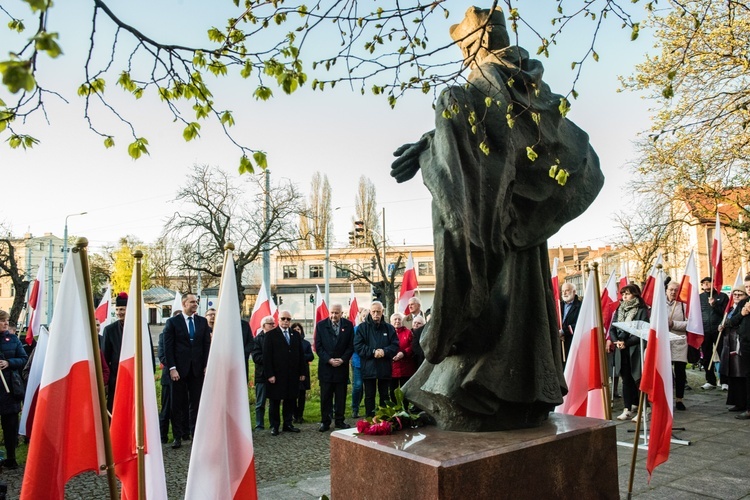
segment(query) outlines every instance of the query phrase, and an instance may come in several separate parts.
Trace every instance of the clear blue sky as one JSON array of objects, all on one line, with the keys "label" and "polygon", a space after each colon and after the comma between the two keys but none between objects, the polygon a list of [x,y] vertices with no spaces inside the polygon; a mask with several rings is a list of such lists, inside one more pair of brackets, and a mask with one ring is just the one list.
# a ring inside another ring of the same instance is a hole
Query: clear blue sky
[{"label": "clear blue sky", "polygon": [[[47,98],[48,125],[40,113],[30,119],[29,131],[43,142],[30,151],[10,150],[5,144],[0,147],[0,159],[6,195],[0,220],[10,224],[17,235],[30,229],[35,235],[50,231],[62,237],[65,215],[86,211],[88,215],[69,219],[70,233],[88,237],[94,249],[130,233],[149,243],[157,237],[166,218],[177,209],[171,201],[194,163],[216,165],[235,173],[239,154],[216,127],[203,124],[201,139],[187,144],[181,138],[182,128],[156,100],[146,97],[136,103],[117,88],[110,77],[106,94],[150,141],[150,156],[132,162],[124,149],[130,140],[118,123],[106,117],[102,128],[117,132],[117,147],[106,151],[100,138],[89,131],[83,119],[82,100],[75,93],[82,80],[90,17],[88,2],[59,2],[51,12],[49,31],[58,31],[65,55],[55,61],[44,61],[40,75],[43,84],[60,92],[71,104]],[[388,176],[393,150],[434,127],[430,96],[414,93],[402,99],[393,111],[381,97],[365,96],[340,84],[334,91],[312,92],[308,86],[289,97],[276,90],[274,99],[259,103],[251,97],[252,87],[238,77],[218,81],[215,93],[219,106],[234,110],[237,137],[267,152],[273,176],[291,178],[306,193],[313,171],[327,173],[333,189],[334,223],[334,236],[344,244],[353,213],[354,193],[360,174],[368,175],[377,187],[379,205],[386,208],[387,230],[392,243],[431,243],[430,196],[418,177],[400,186]],[[627,177],[625,164],[633,158],[632,141],[650,124],[646,102],[630,92],[618,93],[618,75],[629,75],[651,45],[647,31],[634,43],[615,20],[603,32],[597,46],[600,62],[588,61],[578,88],[580,95],[568,116],[591,135],[591,143],[599,155],[606,180],[605,188],[591,208],[550,240],[550,245],[599,245],[610,242],[615,232],[609,215],[627,199],[622,189]],[[210,10],[199,0],[147,2],[140,1],[111,1],[111,8],[150,36],[166,42],[206,45],[205,32],[212,25],[222,26],[233,10],[229,0],[212,1]],[[555,92],[566,93],[574,76],[569,65],[588,47],[591,22],[583,21],[568,31],[545,63],[547,81]],[[460,21],[467,6],[478,2],[450,1],[451,18],[435,25],[430,40],[436,46],[449,42],[447,26]],[[557,2],[519,1],[519,9],[536,9],[532,16],[544,30],[549,29],[548,19]],[[9,7],[30,26],[35,23],[20,1]],[[19,47],[6,29],[0,32],[0,47]],[[523,32],[519,43],[534,53],[538,42]]]}]

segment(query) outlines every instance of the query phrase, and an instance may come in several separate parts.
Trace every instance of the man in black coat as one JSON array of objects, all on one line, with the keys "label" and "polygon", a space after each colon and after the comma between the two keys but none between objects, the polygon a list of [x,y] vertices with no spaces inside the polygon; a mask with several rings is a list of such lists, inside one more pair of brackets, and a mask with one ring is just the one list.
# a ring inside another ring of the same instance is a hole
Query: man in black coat
[{"label": "man in black coat", "polygon": [[354,348],[360,357],[363,382],[366,415],[371,418],[375,413],[375,392],[377,387],[380,405],[383,406],[389,398],[389,389],[392,376],[392,358],[399,352],[399,342],[394,327],[383,320],[383,306],[381,302],[375,300],[370,306],[370,314],[362,324],[358,325],[354,342]]},{"label": "man in black coat", "polygon": [[211,341],[211,331],[205,318],[197,315],[198,301],[194,294],[187,294],[182,297],[182,313],[167,320],[163,333],[164,337],[164,352],[172,384],[172,409],[174,441],[171,448],[180,448],[182,439],[189,439],[194,432],[202,387]]},{"label": "man in black coat", "polygon": [[282,429],[286,432],[297,433],[301,431],[293,425],[294,412],[296,405],[296,400],[299,390],[299,382],[305,380],[304,371],[305,361],[299,334],[291,329],[291,313],[287,311],[281,311],[279,317],[279,326],[266,333],[263,351],[263,363],[267,397],[269,401],[269,422],[272,429],[272,435],[277,437],[281,425],[280,406],[283,400],[283,425]]},{"label": "man in black coat", "polygon": [[729,296],[712,288],[712,279],[709,277],[704,277],[701,281],[701,288],[702,292],[699,296],[701,305],[704,334],[701,350],[703,354],[701,363],[705,370],[706,383],[702,387],[702,389],[714,389],[717,385],[717,380],[712,359],[714,351],[714,344],[719,340],[716,352],[721,352],[723,345],[723,336],[719,339],[718,333],[718,328],[723,320],[726,307],[729,301]]},{"label": "man in black coat", "polygon": [[[739,339],[739,354],[741,374],[746,377],[746,392],[750,396],[750,298],[745,298],[737,304],[737,311],[731,317],[726,320],[725,329],[737,328],[737,332]],[[735,416],[736,419],[745,420],[750,420],[750,411],[747,410]],[[747,293],[750,294],[750,274],[744,278],[744,286]]]},{"label": "man in black coat", "polygon": [[562,327],[560,333],[560,338],[564,341],[565,353],[565,359],[567,360],[572,341],[573,334],[576,326],[581,306],[581,301],[577,295],[573,284],[569,283],[564,283],[561,288],[561,295],[560,308],[562,319]]},{"label": "man in black coat", "polygon": [[111,415],[113,408],[113,402],[115,394],[116,381],[118,372],[123,334],[124,321],[127,308],[128,296],[126,292],[120,292],[116,298],[115,309],[116,321],[106,326],[103,331],[103,354],[110,371],[107,387],[107,407]]},{"label": "man in black coat", "polygon": [[342,317],[342,305],[334,302],[331,306],[328,318],[317,323],[315,331],[315,343],[316,351],[319,357],[318,376],[321,389],[321,411],[322,421],[318,431],[324,432],[330,429],[332,411],[336,428],[343,429],[350,427],[344,420],[349,371],[349,362],[353,353],[354,326],[350,321]]},{"label": "man in black coat", "polygon": [[264,430],[265,409],[267,396],[266,395],[266,380],[263,367],[263,350],[265,342],[266,333],[274,329],[275,325],[273,316],[267,316],[262,319],[261,328],[263,329],[253,338],[251,355],[255,366],[254,375],[254,381],[256,401],[255,408],[256,430]]}]

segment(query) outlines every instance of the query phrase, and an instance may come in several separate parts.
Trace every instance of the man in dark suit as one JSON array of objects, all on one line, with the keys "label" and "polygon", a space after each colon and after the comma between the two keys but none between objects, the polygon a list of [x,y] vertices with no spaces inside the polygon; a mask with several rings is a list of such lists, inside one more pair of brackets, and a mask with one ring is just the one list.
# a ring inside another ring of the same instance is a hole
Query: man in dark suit
[{"label": "man in dark suit", "polygon": [[182,313],[167,320],[163,333],[164,337],[164,352],[172,384],[172,409],[174,441],[171,448],[180,448],[182,439],[189,439],[195,428],[201,392],[211,341],[211,331],[205,318],[197,315],[198,301],[194,294],[187,294],[182,297]]},{"label": "man in dark suit", "polygon": [[299,334],[291,329],[291,313],[287,311],[281,311],[279,317],[279,326],[267,332],[263,350],[263,362],[267,396],[269,401],[269,422],[272,429],[272,435],[277,437],[281,425],[280,408],[283,400],[283,431],[297,433],[301,431],[293,425],[294,412],[296,405],[296,400],[299,390],[299,382],[305,380],[304,371],[305,362]]},{"label": "man in dark suit", "polygon": [[581,306],[581,302],[576,293],[574,285],[570,283],[564,283],[561,288],[561,297],[560,308],[562,319],[562,328],[560,334],[560,338],[564,341],[565,353],[565,359],[567,360],[572,341],[573,334],[576,326]]},{"label": "man in dark suit", "polygon": [[266,333],[274,329],[275,325],[273,316],[267,316],[262,318],[261,331],[257,333],[252,343],[252,358],[255,366],[254,375],[254,381],[256,401],[255,408],[256,430],[264,430],[265,409],[267,397],[266,392],[266,380],[263,367],[263,351],[265,343]]},{"label": "man in dark suit", "polygon": [[334,417],[336,428],[343,429],[350,428],[344,420],[349,371],[349,363],[354,349],[353,345],[354,329],[353,324],[348,320],[342,317],[342,304],[331,304],[329,318],[316,323],[315,347],[319,358],[318,376],[321,389],[321,411],[322,421],[318,431],[323,432],[330,430],[332,412]]},{"label": "man in dark suit", "polygon": [[124,321],[127,308],[128,296],[126,292],[121,292],[116,296],[115,313],[117,320],[104,328],[103,333],[103,352],[104,358],[109,368],[110,374],[107,386],[107,407],[111,415],[113,408],[113,402],[115,394],[116,381],[118,372],[123,334]]}]

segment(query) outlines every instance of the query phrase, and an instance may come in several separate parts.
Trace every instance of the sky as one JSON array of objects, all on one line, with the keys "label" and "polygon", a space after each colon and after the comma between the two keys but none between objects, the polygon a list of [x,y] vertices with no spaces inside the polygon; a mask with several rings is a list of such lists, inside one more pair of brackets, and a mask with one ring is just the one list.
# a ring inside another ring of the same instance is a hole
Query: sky
[{"label": "sky", "polygon": [[[43,84],[59,92],[69,103],[47,96],[46,113],[30,117],[22,130],[42,141],[31,150],[14,150],[0,143],[0,174],[6,192],[0,219],[15,235],[52,233],[62,236],[67,215],[69,234],[88,237],[94,252],[128,234],[150,243],[158,237],[167,218],[181,208],[172,201],[196,163],[220,167],[236,176],[239,153],[223,136],[218,127],[204,122],[200,139],[187,143],[181,137],[183,125],[175,122],[161,102],[148,96],[136,102],[109,81],[106,93],[121,114],[135,123],[139,136],[148,137],[150,154],[134,162],[124,149],[129,141],[125,127],[109,115],[94,111],[95,124],[109,133],[115,133],[116,148],[104,149],[101,138],[89,130],[83,116],[83,102],[75,93],[82,80],[91,20],[88,2],[59,2],[50,13],[49,30],[59,32],[64,55],[57,59],[41,61],[39,77]],[[217,104],[233,111],[237,124],[233,131],[237,138],[267,153],[272,178],[289,178],[307,194],[314,171],[326,173],[332,186],[333,234],[337,244],[346,244],[354,212],[354,198],[359,177],[366,174],[376,185],[379,208],[386,209],[386,234],[392,244],[423,244],[432,242],[430,195],[419,177],[398,185],[389,175],[393,151],[403,143],[412,142],[434,127],[433,96],[414,92],[401,99],[395,109],[390,109],[385,100],[342,85],[322,93],[312,91],[309,85],[289,96],[274,88],[275,98],[261,103],[251,97],[253,87],[235,75],[215,81]],[[569,118],[588,132],[605,176],[605,186],[592,206],[549,240],[549,246],[600,246],[612,242],[617,232],[610,215],[626,200],[625,184],[629,177],[626,165],[634,159],[633,141],[649,126],[648,102],[632,92],[619,92],[618,76],[630,75],[653,43],[645,29],[634,43],[616,21],[603,30],[596,47],[600,60],[586,62]],[[208,11],[200,0],[165,0],[156,2],[114,0],[107,3],[122,19],[135,23],[147,35],[165,42],[206,45],[205,32],[213,25],[223,26],[232,12],[232,1],[217,0]],[[545,80],[558,94],[567,92],[575,75],[569,65],[589,46],[591,22],[569,28],[548,59],[540,58],[545,66]],[[432,26],[430,43],[438,46],[449,42],[447,26],[459,22],[471,2],[450,0],[451,17]],[[518,1],[519,9],[534,7],[527,14],[546,30],[557,1]],[[0,29],[0,50],[18,47],[28,33],[15,37]],[[21,2],[14,2],[10,11],[33,26],[32,17]],[[522,31],[519,42],[533,54],[538,42]],[[2,88],[0,98],[8,100],[7,90]],[[316,43],[325,44],[332,41],[320,38]]]}]

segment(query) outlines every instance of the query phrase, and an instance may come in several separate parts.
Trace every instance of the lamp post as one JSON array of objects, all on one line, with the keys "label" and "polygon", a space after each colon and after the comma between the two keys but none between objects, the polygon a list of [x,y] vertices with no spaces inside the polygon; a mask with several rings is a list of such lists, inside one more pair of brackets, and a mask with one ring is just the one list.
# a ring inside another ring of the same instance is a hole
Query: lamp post
[{"label": "lamp post", "polygon": [[67,261],[68,245],[68,218],[75,216],[86,215],[88,212],[82,212],[80,213],[70,214],[65,217],[65,221],[63,243],[63,265],[65,265]]},{"label": "lamp post", "polygon": [[[325,257],[324,280],[324,293],[326,305],[330,310],[330,239],[330,233],[332,226],[330,219],[329,220],[326,228],[325,241]],[[340,209],[342,207],[335,207],[331,213],[332,213]]]}]

